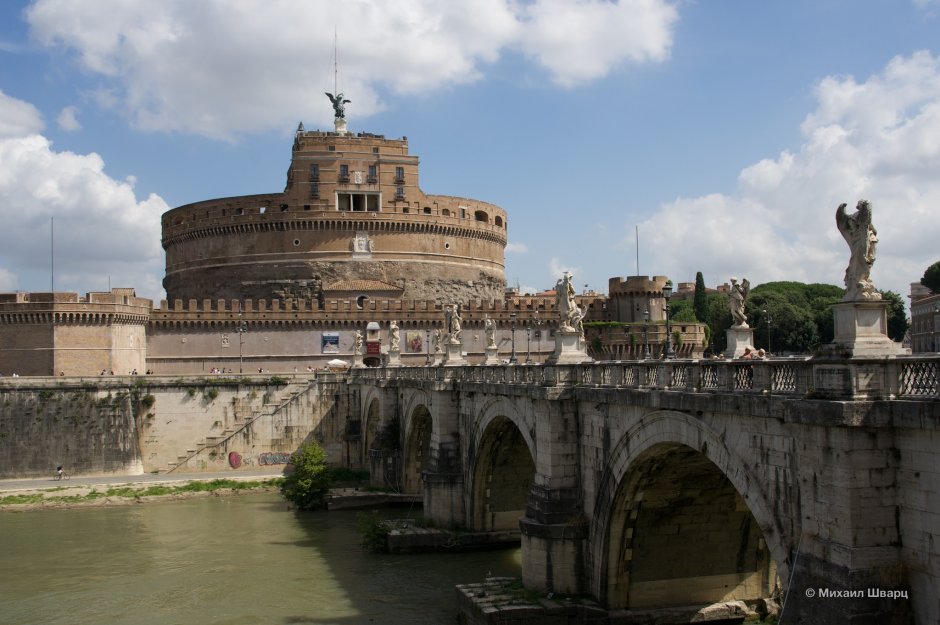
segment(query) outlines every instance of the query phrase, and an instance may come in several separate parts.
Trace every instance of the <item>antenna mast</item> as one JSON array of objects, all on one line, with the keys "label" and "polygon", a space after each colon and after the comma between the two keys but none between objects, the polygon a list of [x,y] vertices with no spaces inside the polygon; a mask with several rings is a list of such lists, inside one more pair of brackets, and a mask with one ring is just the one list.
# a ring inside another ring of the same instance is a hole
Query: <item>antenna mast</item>
[{"label": "antenna mast", "polygon": [[338,59],[337,32],[337,28],[334,24],[334,94],[339,94],[338,87]]},{"label": "antenna mast", "polygon": [[635,225],[636,249],[636,258],[637,276],[641,275],[640,274],[639,267],[639,242],[638,229],[638,225]]}]

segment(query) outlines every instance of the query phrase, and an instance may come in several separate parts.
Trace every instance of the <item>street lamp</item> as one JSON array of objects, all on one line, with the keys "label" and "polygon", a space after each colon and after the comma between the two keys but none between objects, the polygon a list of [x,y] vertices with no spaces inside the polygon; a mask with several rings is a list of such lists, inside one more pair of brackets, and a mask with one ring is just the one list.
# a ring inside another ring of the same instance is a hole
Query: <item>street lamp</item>
[{"label": "street lamp", "polygon": [[643,359],[647,360],[651,358],[648,336],[648,326],[650,319],[650,313],[647,307],[645,311],[644,316],[645,323],[644,328],[644,346]]},{"label": "street lamp", "polygon": [[431,333],[430,329],[426,329],[426,348],[427,352],[426,359],[426,365],[432,365],[431,348]]},{"label": "street lamp", "polygon": [[673,358],[675,354],[673,352],[671,336],[670,313],[669,301],[673,291],[671,284],[666,283],[662,291],[665,302],[664,309],[666,325],[665,352],[664,350],[663,358],[667,360]]},{"label": "street lamp", "polygon": [[940,324],[938,324],[937,319],[938,315],[940,315],[940,304],[935,304],[933,309],[934,315],[934,320],[932,332],[933,335],[934,351],[940,352],[940,337],[938,337],[938,333],[940,333]]},{"label": "street lamp", "polygon": [[515,332],[516,312],[510,313],[511,329],[511,353],[509,361],[510,364],[517,364],[517,358],[515,348]]},{"label": "street lamp", "polygon": [[531,322],[535,325],[536,337],[536,343],[537,341],[536,350],[537,354],[541,353],[540,352],[541,332],[540,328],[542,324],[542,321],[539,316],[538,310],[535,310]]},{"label": "street lamp", "polygon": [[762,311],[766,317],[767,324],[768,338],[768,343],[767,354],[769,355],[772,351],[771,321],[771,317],[766,308],[762,310]]},{"label": "street lamp", "polygon": [[239,373],[243,374],[243,349],[244,335],[247,331],[247,322],[241,318],[243,313],[239,313],[239,319],[236,331],[239,337]]},{"label": "street lamp", "polygon": [[530,319],[527,324],[526,329],[527,344],[526,342],[527,352],[525,362],[525,364],[532,364],[530,348],[532,320]]}]

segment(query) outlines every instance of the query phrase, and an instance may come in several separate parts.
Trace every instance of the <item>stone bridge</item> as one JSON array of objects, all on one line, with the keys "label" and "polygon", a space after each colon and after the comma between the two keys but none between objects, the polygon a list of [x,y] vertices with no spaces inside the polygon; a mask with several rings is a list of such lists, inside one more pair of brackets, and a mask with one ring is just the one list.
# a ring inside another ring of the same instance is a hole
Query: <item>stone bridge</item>
[{"label": "stone bridge", "polygon": [[[534,365],[353,369],[348,378],[360,407],[364,450],[371,450],[390,424],[399,424],[400,465],[394,473],[404,491],[424,494],[425,515],[438,523],[482,531],[518,528],[521,532],[523,580],[527,587],[554,593],[588,593],[614,614],[777,595],[784,604],[783,623],[936,623],[940,618],[940,440],[939,357],[863,360],[671,361],[611,362],[561,366]],[[907,598],[880,595],[906,590]]]}]

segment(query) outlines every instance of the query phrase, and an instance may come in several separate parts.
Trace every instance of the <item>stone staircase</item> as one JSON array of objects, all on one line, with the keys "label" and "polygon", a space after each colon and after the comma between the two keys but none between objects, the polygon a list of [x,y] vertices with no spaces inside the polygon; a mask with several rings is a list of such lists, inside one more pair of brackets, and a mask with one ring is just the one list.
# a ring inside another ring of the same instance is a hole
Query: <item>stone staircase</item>
[{"label": "stone staircase", "polygon": [[244,405],[244,400],[240,400],[236,405],[235,420],[220,433],[206,437],[177,457],[176,461],[168,463],[167,468],[159,473],[172,473],[181,467],[185,467],[189,461],[206,451],[218,447],[262,418],[275,416],[279,412],[287,407],[298,397],[308,391],[310,387],[307,382],[300,383],[292,382],[279,391],[276,401],[264,405],[259,409],[249,407],[247,416],[243,419],[238,408]]}]

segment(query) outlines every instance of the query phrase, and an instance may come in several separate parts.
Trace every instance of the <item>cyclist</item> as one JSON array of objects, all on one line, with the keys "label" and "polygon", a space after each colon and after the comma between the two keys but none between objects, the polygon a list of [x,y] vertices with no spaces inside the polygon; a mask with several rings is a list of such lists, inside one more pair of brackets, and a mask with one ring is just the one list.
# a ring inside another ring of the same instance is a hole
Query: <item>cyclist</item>
[{"label": "cyclist", "polygon": [[63,467],[62,465],[58,465],[56,468],[56,475],[57,479],[61,480],[63,476],[64,472]]}]

